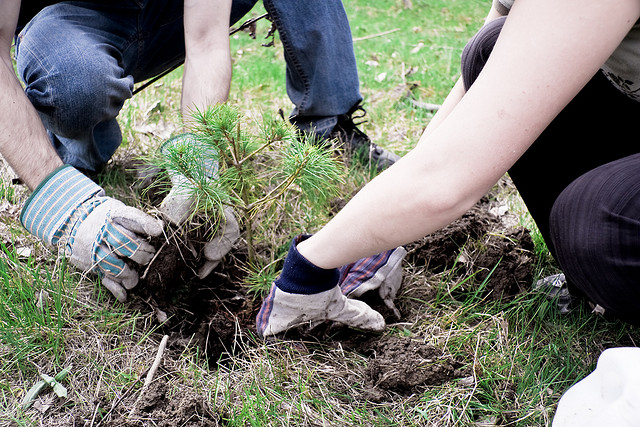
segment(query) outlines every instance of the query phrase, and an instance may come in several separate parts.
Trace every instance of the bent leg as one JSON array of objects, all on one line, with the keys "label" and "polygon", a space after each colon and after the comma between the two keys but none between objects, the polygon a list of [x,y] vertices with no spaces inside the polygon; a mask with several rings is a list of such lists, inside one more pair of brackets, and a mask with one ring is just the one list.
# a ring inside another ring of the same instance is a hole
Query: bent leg
[{"label": "bent leg", "polygon": [[350,26],[341,0],[306,1],[292,0],[264,0],[264,6],[271,16],[277,28],[282,41],[287,68],[286,77],[288,95],[295,106],[293,115],[300,117],[334,117],[350,112],[354,106],[363,100],[359,90],[359,82]]},{"label": "bent leg", "polygon": [[[640,114],[640,104],[621,93],[601,73],[597,73],[592,79],[553,121],[520,159],[514,164],[509,173],[554,256],[564,271],[573,292],[577,291],[618,317],[635,322],[640,320],[637,308],[640,303],[640,291],[637,282],[640,272],[640,182],[637,173],[640,163],[640,148],[635,137],[637,118]],[[471,85],[486,62],[501,28],[501,21],[483,28],[464,50],[462,68],[466,88]]]},{"label": "bent leg", "polygon": [[[88,171],[97,171],[107,162],[121,142],[121,134],[116,118],[125,100],[132,96],[133,78],[123,72],[121,51],[116,47],[127,35],[105,30],[114,26],[113,22],[92,10],[70,4],[56,4],[45,9],[32,20],[18,36],[16,55],[18,72],[25,85],[26,94],[40,115],[56,149],[64,162]],[[125,27],[127,22],[118,22],[117,27]]]},{"label": "bent leg", "polygon": [[593,169],[572,182],[558,197],[551,212],[550,230],[559,264],[575,286],[593,302],[598,304],[617,317],[640,324],[640,206],[640,154],[636,154]]}]

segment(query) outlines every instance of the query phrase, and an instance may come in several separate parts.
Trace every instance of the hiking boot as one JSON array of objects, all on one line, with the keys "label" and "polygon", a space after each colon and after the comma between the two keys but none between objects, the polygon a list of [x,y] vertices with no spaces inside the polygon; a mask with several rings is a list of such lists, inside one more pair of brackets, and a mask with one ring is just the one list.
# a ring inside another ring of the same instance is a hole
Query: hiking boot
[{"label": "hiking boot", "polygon": [[[301,132],[313,135],[317,143],[336,148],[340,151],[346,152],[352,159],[357,159],[366,164],[375,165],[378,171],[384,170],[397,161],[401,157],[394,153],[384,149],[371,142],[370,138],[358,128],[353,116],[356,111],[362,112],[356,119],[364,117],[366,111],[358,105],[348,113],[334,117],[293,117],[289,119]],[[331,143],[333,139],[337,144]]]},{"label": "hiking boot", "polygon": [[567,314],[572,310],[575,304],[573,296],[569,292],[567,283],[564,273],[550,275],[538,280],[534,285],[534,290],[539,290],[545,294],[549,300],[556,300],[556,303],[558,310],[561,314]]},{"label": "hiking boot", "polygon": [[[363,122],[355,123],[354,119],[362,118],[366,113],[364,109],[358,105],[349,113],[338,116],[338,122],[329,134],[329,139],[337,139],[352,158],[359,159],[371,165],[376,166],[377,170],[381,171],[389,167],[398,160],[400,156],[373,143],[368,136],[356,126]],[[354,117],[355,111],[361,111],[363,114]]]}]

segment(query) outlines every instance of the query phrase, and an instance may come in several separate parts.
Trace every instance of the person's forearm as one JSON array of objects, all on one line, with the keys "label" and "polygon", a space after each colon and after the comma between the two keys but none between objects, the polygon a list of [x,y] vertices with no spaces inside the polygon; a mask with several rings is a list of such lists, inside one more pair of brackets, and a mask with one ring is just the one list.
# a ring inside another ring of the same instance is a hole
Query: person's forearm
[{"label": "person's forearm", "polygon": [[63,164],[50,142],[43,125],[36,111],[26,96],[14,73],[10,59],[4,57],[0,63],[0,113],[0,152],[12,168],[27,186],[32,190],[48,175]]},{"label": "person's forearm", "polygon": [[443,103],[431,120],[425,129],[421,137],[420,142],[422,141],[438,127],[455,107],[462,98],[465,92],[462,79],[460,77],[445,99]]},{"label": "person's forearm", "polygon": [[185,0],[184,5],[185,48],[186,52],[181,105],[183,118],[187,126],[191,121],[191,117],[195,110],[203,111],[208,107],[226,101],[229,93],[231,77],[231,60],[229,42],[229,20],[231,4],[231,0]]},{"label": "person's forearm", "polygon": [[428,137],[408,154],[362,189],[331,222],[298,247],[299,252],[318,267],[333,268],[415,240],[448,224],[471,206],[515,163],[553,119],[592,77],[620,43],[640,15],[640,4],[635,0],[566,0],[560,3],[550,0],[518,0],[511,11],[491,56],[477,80],[456,106]]},{"label": "person's forearm", "polygon": [[[465,92],[462,77],[460,77],[448,95],[438,111],[430,121],[423,134],[420,141],[425,140],[427,136],[435,130],[449,114],[463,97]],[[485,20],[485,24],[488,22],[501,16],[499,12],[492,6]]]},{"label": "person's forearm", "polygon": [[200,56],[193,59],[187,57],[185,60],[181,107],[182,112],[185,123],[190,123],[192,113],[197,110],[202,111],[208,107],[219,103],[223,103],[228,99],[231,76],[231,62],[228,51],[211,51],[205,56]]},{"label": "person's forearm", "polygon": [[47,176],[63,163],[53,148],[50,142],[43,125],[36,111],[26,96],[14,72],[10,51],[20,7],[20,0],[4,0],[0,6],[0,153],[27,186],[32,190]]}]

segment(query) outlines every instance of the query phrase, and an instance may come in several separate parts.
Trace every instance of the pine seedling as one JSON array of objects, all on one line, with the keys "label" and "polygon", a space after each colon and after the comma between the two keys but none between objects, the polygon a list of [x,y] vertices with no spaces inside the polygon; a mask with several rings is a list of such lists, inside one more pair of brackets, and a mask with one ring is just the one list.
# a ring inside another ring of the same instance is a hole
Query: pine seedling
[{"label": "pine seedling", "polygon": [[[277,203],[284,203],[295,198],[305,204],[305,209],[315,212],[338,194],[344,179],[344,166],[332,156],[330,151],[313,144],[286,122],[265,117],[254,132],[245,131],[249,124],[237,109],[225,104],[220,104],[202,111],[198,110],[193,113],[193,126],[191,130],[196,143],[168,148],[159,165],[170,174],[177,173],[185,177],[184,184],[186,191],[193,195],[196,201],[195,215],[204,214],[209,218],[209,222],[219,224],[222,218],[222,207],[226,205],[232,207],[244,229],[249,264],[258,267],[255,237],[256,225],[260,220],[258,214],[266,211]],[[304,230],[297,229],[296,234]]]}]

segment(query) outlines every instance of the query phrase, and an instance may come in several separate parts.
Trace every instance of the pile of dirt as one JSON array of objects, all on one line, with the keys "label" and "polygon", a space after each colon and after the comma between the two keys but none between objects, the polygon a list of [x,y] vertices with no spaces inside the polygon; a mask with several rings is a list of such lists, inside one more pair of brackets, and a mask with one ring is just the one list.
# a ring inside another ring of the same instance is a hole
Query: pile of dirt
[{"label": "pile of dirt", "polygon": [[204,260],[201,249],[206,240],[196,235],[190,238],[183,236],[179,239],[170,239],[155,243],[160,248],[155,258],[144,270],[138,286],[131,291],[133,306],[148,310],[149,305],[153,308],[161,325],[158,331],[171,337],[170,345],[175,347],[184,344],[197,344],[213,366],[233,354],[234,342],[238,333],[254,328],[254,321],[257,309],[243,282],[245,274],[243,267],[246,261],[246,252],[241,249],[236,249],[229,253],[221,264],[205,278],[199,278],[197,273]]},{"label": "pile of dirt", "polygon": [[150,384],[145,393],[137,403],[136,411],[133,415],[114,412],[109,421],[103,422],[102,426],[110,427],[154,425],[160,427],[216,427],[222,425],[220,416],[210,411],[202,396],[198,396],[195,392],[187,390],[172,396],[167,395],[168,386],[166,382],[160,381],[155,381]]},{"label": "pile of dirt", "polygon": [[[154,242],[162,248],[151,265],[143,272],[140,285],[132,290],[133,300],[147,308],[152,305],[162,323],[159,331],[170,336],[169,347],[179,351],[181,345],[197,343],[213,367],[234,353],[238,337],[244,334],[255,334],[255,317],[261,301],[254,301],[244,285],[246,250],[237,246],[207,278],[201,279],[196,275],[203,258],[198,248],[203,246],[203,238],[195,236],[187,239]],[[452,282],[471,276],[452,295],[463,300],[471,294],[490,300],[504,300],[512,298],[531,285],[534,264],[533,243],[528,231],[521,227],[505,227],[500,216],[490,212],[490,200],[485,198],[459,219],[443,229],[407,246],[408,252],[406,262],[435,274],[450,269]],[[370,358],[365,373],[366,382],[363,398],[375,402],[383,402],[393,395],[411,395],[432,386],[468,376],[461,367],[469,365],[460,360],[455,360],[442,349],[411,338],[364,333],[330,323],[325,323],[310,330],[299,328],[279,338],[323,341],[323,346],[335,344]],[[361,298],[391,322],[398,321],[375,293],[371,292]],[[181,401],[170,403],[160,396],[156,402],[140,408],[152,415],[164,402],[163,411],[178,411]],[[203,409],[190,405],[190,410],[201,413]],[[180,419],[174,413],[165,419]],[[412,313],[401,313],[404,319]]]},{"label": "pile of dirt", "polygon": [[492,212],[492,200],[486,196],[460,218],[442,229],[408,246],[407,261],[413,265],[423,267],[430,272],[437,273],[448,270],[451,281],[464,281],[464,285],[457,288],[453,294],[463,300],[471,293],[489,300],[510,300],[520,293],[530,288],[532,282],[535,262],[534,243],[528,230],[523,226],[505,227],[502,216]]}]

